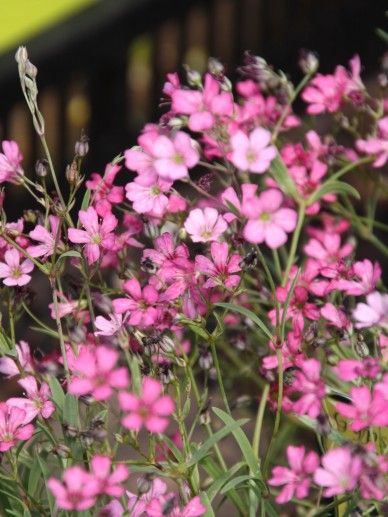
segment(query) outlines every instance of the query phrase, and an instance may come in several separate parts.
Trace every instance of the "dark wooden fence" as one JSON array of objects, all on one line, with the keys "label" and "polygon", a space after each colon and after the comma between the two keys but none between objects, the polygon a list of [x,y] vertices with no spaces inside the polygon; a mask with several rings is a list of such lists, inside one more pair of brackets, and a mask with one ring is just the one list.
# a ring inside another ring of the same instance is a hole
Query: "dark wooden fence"
[{"label": "dark wooden fence", "polygon": [[[167,72],[175,70],[184,62],[195,68],[205,69],[208,56],[219,57],[231,71],[240,61],[245,48],[264,56],[276,64],[294,72],[298,49],[304,47],[318,49],[324,69],[330,69],[337,60],[344,62],[358,49],[370,68],[377,66],[377,56],[383,51],[383,45],[374,34],[375,27],[383,25],[385,1],[349,0],[104,0],[26,44],[32,61],[39,69],[40,104],[46,120],[48,142],[59,170],[63,171],[73,152],[74,143],[83,128],[91,138],[91,150],[87,163],[88,169],[103,169],[104,164],[125,148],[134,143],[136,134],[144,122],[157,117],[160,87]],[[0,138],[14,138],[19,141],[25,156],[25,166],[31,170],[41,151],[21,95],[13,52],[0,58]]]}]

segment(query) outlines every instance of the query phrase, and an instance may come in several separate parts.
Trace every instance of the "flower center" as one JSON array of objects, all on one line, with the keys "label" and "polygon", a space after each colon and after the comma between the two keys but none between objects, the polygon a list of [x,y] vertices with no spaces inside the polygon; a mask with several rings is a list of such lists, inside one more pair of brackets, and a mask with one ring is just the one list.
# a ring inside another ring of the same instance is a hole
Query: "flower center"
[{"label": "flower center", "polygon": [[97,234],[96,234],[92,236],[92,242],[95,244],[100,245],[102,241],[102,239],[101,235]]},{"label": "flower center", "polygon": [[254,151],[250,150],[248,152],[247,150],[246,157],[247,161],[250,163],[254,162],[256,159],[256,153]]},{"label": "flower center", "polygon": [[182,155],[178,154],[176,154],[173,159],[175,163],[179,165],[184,163],[184,159]]},{"label": "flower center", "polygon": [[161,189],[157,186],[155,186],[151,188],[151,194],[155,196],[157,196],[161,193]]},{"label": "flower center", "polygon": [[20,278],[22,276],[22,272],[20,268],[21,267],[17,267],[12,270],[12,277],[16,279]]},{"label": "flower center", "polygon": [[268,212],[264,212],[259,216],[261,217],[259,217],[261,221],[269,221],[270,219],[270,214]]}]

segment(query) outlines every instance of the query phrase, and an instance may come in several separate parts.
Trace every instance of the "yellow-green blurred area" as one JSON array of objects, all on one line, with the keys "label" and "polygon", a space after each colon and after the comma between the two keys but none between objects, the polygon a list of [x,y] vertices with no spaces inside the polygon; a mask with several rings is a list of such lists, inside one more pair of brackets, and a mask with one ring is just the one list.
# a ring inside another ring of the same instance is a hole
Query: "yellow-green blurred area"
[{"label": "yellow-green blurred area", "polygon": [[0,0],[0,18],[1,22],[0,39],[0,54],[24,42],[53,26],[58,22],[77,14],[83,9],[92,4],[96,0]]}]

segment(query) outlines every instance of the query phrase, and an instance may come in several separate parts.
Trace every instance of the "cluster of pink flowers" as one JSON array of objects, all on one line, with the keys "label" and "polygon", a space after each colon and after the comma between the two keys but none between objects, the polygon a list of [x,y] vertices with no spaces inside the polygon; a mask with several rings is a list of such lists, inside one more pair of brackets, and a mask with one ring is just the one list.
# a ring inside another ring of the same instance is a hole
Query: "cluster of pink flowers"
[{"label": "cluster of pink flowers", "polygon": [[[66,174],[71,189],[68,199],[59,191],[52,195],[41,178],[52,169],[43,165],[35,182],[24,172],[18,143],[4,140],[0,157],[0,183],[14,183],[31,191],[45,209],[27,211],[17,221],[6,221],[7,191],[1,192],[0,265],[1,293],[4,304],[0,333],[0,371],[16,392],[0,405],[0,452],[5,452],[0,469],[0,478],[14,487],[5,500],[14,515],[32,508],[36,514],[93,510],[97,516],[193,517],[221,511],[226,497],[241,515],[282,513],[277,505],[294,504],[291,514],[300,514],[309,504],[321,514],[346,498],[350,511],[383,512],[387,490],[386,434],[388,427],[388,302],[381,259],[365,258],[357,244],[363,238],[388,257],[387,247],[379,237],[388,228],[370,217],[379,201],[379,189],[372,190],[367,216],[359,215],[349,199],[358,192],[342,178],[348,171],[381,168],[388,158],[388,103],[382,97],[372,98],[360,77],[361,63],[355,55],[348,69],[339,65],[332,74],[317,74],[313,55],[304,63],[305,77],[301,93],[309,119],[307,124],[292,112],[293,92],[298,91],[282,72],[277,72],[261,58],[246,54],[239,81],[232,85],[219,61],[211,60],[205,75],[187,69],[187,82],[170,73],[163,88],[166,110],[158,122],[145,125],[135,146],[122,151],[101,173],[85,171],[87,192],[77,213],[76,197],[83,183],[84,140],[76,144],[74,159]],[[316,450],[281,442],[280,425],[300,426],[294,436],[315,432],[322,448]],[[259,401],[251,448],[243,420],[236,420],[240,401],[253,394]],[[24,89],[33,82],[23,48],[17,56]],[[240,451],[224,458],[219,441],[228,436]],[[260,432],[273,424],[273,434],[266,451],[260,450]],[[47,303],[47,312],[33,299],[34,288]],[[275,449],[284,451],[288,463],[273,457]],[[327,118],[324,131],[316,121],[323,112]],[[22,333],[30,322],[31,347]],[[49,339],[58,341],[58,347],[48,352]]]}]

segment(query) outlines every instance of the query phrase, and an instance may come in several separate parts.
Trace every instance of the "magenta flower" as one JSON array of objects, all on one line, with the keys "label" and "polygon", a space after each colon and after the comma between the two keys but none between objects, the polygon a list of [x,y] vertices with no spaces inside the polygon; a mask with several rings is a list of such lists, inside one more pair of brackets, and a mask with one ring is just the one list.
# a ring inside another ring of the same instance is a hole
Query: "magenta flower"
[{"label": "magenta flower", "polygon": [[348,491],[352,491],[357,485],[362,468],[362,462],[360,458],[352,453],[349,449],[343,447],[329,450],[321,459],[323,468],[319,468],[315,471],[314,480],[317,484],[326,488],[322,494],[326,497],[330,497],[342,494]]},{"label": "magenta flower", "polygon": [[349,327],[350,323],[345,314],[341,309],[337,307],[333,304],[328,301],[321,309],[321,315],[332,325],[336,327],[341,329],[345,329]]},{"label": "magenta flower", "polygon": [[168,395],[162,396],[162,384],[158,381],[149,377],[143,379],[140,397],[132,393],[119,392],[119,402],[122,410],[130,413],[123,417],[122,422],[123,426],[134,431],[139,431],[143,425],[150,433],[162,433],[168,426],[168,417],[174,412],[175,406],[172,398]]},{"label": "magenta flower", "polygon": [[180,507],[177,500],[177,496],[172,493],[163,498],[154,498],[149,504],[147,508],[147,516],[163,517],[164,510],[165,506],[169,506],[175,504],[169,513],[169,517],[195,517],[203,515],[206,511],[206,507],[202,503],[199,496],[197,496],[190,500],[184,507]]},{"label": "magenta flower", "polygon": [[378,137],[371,137],[366,140],[359,139],[356,143],[357,149],[365,153],[376,157],[373,166],[377,168],[384,166],[388,159],[388,117],[384,117],[377,123],[378,129]]},{"label": "magenta flower", "polygon": [[14,407],[17,407],[25,411],[24,423],[27,424],[31,422],[35,417],[40,416],[46,419],[50,417],[55,412],[55,406],[49,398],[51,395],[50,389],[47,383],[42,383],[39,389],[36,380],[33,376],[28,376],[17,381],[25,389],[27,398],[14,397],[7,400],[7,405]]},{"label": "magenta flower", "polygon": [[133,203],[133,209],[138,213],[146,213],[156,217],[162,217],[165,213],[167,209],[169,200],[165,194],[169,191],[172,185],[172,182],[157,178],[151,182],[149,180],[146,176],[139,175],[133,182],[127,184],[125,188],[127,199]]},{"label": "magenta flower", "polygon": [[272,478],[267,481],[271,486],[278,486],[285,485],[275,499],[279,504],[283,504],[289,501],[294,497],[301,499],[307,497],[312,480],[312,475],[319,465],[319,459],[317,454],[312,451],[306,454],[305,447],[287,446],[287,457],[290,468],[279,466],[274,467],[272,471]]},{"label": "magenta flower", "polygon": [[242,213],[249,219],[243,230],[243,235],[247,241],[255,244],[265,242],[270,248],[275,249],[286,243],[287,239],[286,233],[292,232],[295,228],[297,219],[297,214],[293,209],[281,207],[283,199],[281,192],[276,189],[268,189],[258,196],[250,197],[242,207]]},{"label": "magenta flower", "polygon": [[362,360],[351,359],[347,359],[341,360],[337,363],[337,366],[333,369],[340,379],[346,381],[353,381],[361,377],[373,379],[380,373],[380,367],[377,360],[371,357],[367,357]]},{"label": "magenta flower", "polygon": [[13,183],[17,180],[18,176],[23,175],[23,170],[20,164],[22,163],[23,157],[20,151],[18,144],[14,141],[8,141],[4,140],[2,144],[3,153],[0,153],[0,184],[7,181]]},{"label": "magenta flower", "polygon": [[30,439],[34,431],[33,424],[25,424],[26,413],[24,410],[14,406],[10,406],[3,402],[0,402],[0,452],[5,452],[14,446],[18,440],[26,440]]},{"label": "magenta flower", "polygon": [[239,130],[230,139],[232,150],[230,157],[230,161],[239,169],[243,171],[249,171],[253,173],[263,173],[268,170],[271,163],[277,153],[276,146],[270,145],[271,139],[271,134],[268,130],[259,127],[254,130],[248,135]]},{"label": "magenta flower", "polygon": [[88,394],[91,394],[95,400],[106,400],[111,397],[113,389],[122,389],[127,387],[129,381],[127,369],[124,367],[114,369],[119,357],[117,352],[103,345],[95,347],[85,347],[81,349],[71,366],[72,374],[68,389],[69,393],[80,396]]},{"label": "magenta flower", "polygon": [[59,218],[56,216],[50,215],[49,218],[51,228],[51,232],[41,225],[37,225],[29,234],[30,238],[37,241],[42,244],[36,245],[32,245],[27,248],[27,252],[33,257],[49,257],[54,253],[55,247],[59,248],[63,246],[63,243],[60,241],[58,233],[59,231]]},{"label": "magenta flower", "polygon": [[28,259],[24,260],[20,262],[21,257],[19,253],[16,249],[13,248],[6,251],[4,257],[5,262],[0,262],[0,278],[4,278],[3,283],[8,286],[23,286],[29,283],[32,277],[28,274],[32,271],[34,267],[33,263]]},{"label": "magenta flower", "polygon": [[65,469],[63,476],[63,483],[54,478],[50,478],[47,483],[56,500],[56,504],[60,509],[69,510],[82,511],[94,506],[98,492],[98,482],[87,472],[78,465]]},{"label": "magenta flower", "polygon": [[24,372],[32,373],[34,369],[29,344],[25,341],[20,341],[19,344],[16,344],[17,362],[13,359],[9,357],[0,357],[0,372],[8,378],[11,378]]},{"label": "magenta flower", "polygon": [[228,258],[228,247],[227,243],[211,242],[211,254],[212,260],[202,255],[197,255],[195,258],[195,270],[209,278],[202,287],[207,288],[222,286],[231,289],[238,285],[240,281],[240,275],[233,274],[242,270],[239,265],[242,259],[240,255],[234,254]]},{"label": "magenta flower", "polygon": [[70,228],[68,231],[68,237],[71,242],[78,244],[85,244],[85,252],[89,264],[92,264],[98,260],[100,256],[100,249],[110,250],[114,247],[115,237],[113,231],[116,227],[118,223],[117,219],[113,214],[109,213],[106,214],[101,224],[98,222],[98,215],[96,211],[93,207],[89,207],[86,211],[81,210],[79,213],[79,219],[85,230]]},{"label": "magenta flower", "polygon": [[111,473],[112,460],[109,456],[96,455],[91,460],[91,473],[97,483],[99,494],[105,494],[114,497],[121,497],[124,493],[125,488],[120,485],[129,477],[129,472],[126,466],[122,464],[116,465]]},{"label": "magenta flower", "polygon": [[106,166],[103,178],[99,173],[91,173],[91,180],[86,181],[86,187],[93,191],[92,202],[99,216],[103,217],[112,211],[112,205],[117,204],[122,202],[124,198],[124,190],[122,186],[115,186],[114,183],[117,173],[121,170],[121,166],[116,164],[108,163]]},{"label": "magenta flower", "polygon": [[367,294],[366,299],[367,303],[358,303],[353,312],[353,317],[356,321],[355,327],[360,328],[378,326],[388,328],[388,294],[382,294],[377,291]]},{"label": "magenta flower", "polygon": [[123,285],[124,290],[128,293],[128,297],[124,298],[118,298],[112,301],[114,312],[117,314],[122,314],[129,311],[128,321],[129,325],[144,327],[153,325],[158,317],[158,310],[155,306],[159,297],[157,290],[153,286],[149,285],[145,286],[142,290],[139,281],[135,278],[126,281]]},{"label": "magenta flower", "polygon": [[206,242],[218,240],[219,236],[227,229],[227,224],[223,217],[218,212],[215,208],[207,207],[203,209],[197,208],[190,211],[189,215],[184,224],[184,228],[189,234],[193,242]]},{"label": "magenta flower", "polygon": [[388,426],[388,421],[387,402],[379,390],[375,390],[372,394],[367,386],[353,387],[351,390],[352,403],[348,404],[339,401],[336,405],[336,410],[343,416],[352,420],[350,427],[353,431],[357,432],[365,428],[373,426],[378,427]]},{"label": "magenta flower", "polygon": [[189,129],[193,131],[205,131],[211,128],[215,124],[217,116],[230,116],[233,112],[233,98],[231,92],[221,92],[219,83],[209,74],[206,73],[203,91],[184,89],[176,89],[171,93],[172,103],[172,110],[179,114],[189,115],[188,124]]},{"label": "magenta flower", "polygon": [[173,237],[170,233],[166,232],[155,239],[154,245],[155,249],[145,249],[143,252],[143,259],[150,259],[156,266],[166,266],[171,265],[178,259],[189,259],[189,252],[187,247],[185,244],[175,245]]}]

